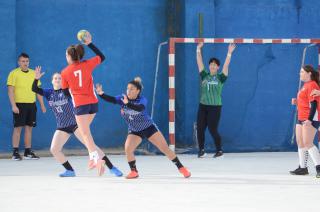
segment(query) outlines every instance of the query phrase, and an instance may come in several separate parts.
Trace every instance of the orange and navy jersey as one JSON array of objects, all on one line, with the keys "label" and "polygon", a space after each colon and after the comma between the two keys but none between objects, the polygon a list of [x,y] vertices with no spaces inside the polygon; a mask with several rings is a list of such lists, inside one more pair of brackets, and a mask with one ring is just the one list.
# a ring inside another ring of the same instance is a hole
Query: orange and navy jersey
[{"label": "orange and navy jersey", "polygon": [[62,89],[69,89],[73,102],[74,106],[77,107],[83,105],[98,103],[98,99],[95,93],[93,80],[92,73],[95,67],[101,63],[101,59],[100,56],[95,56],[93,58],[69,65],[61,72],[62,82]]},{"label": "orange and navy jersey", "polygon": [[314,101],[317,101],[317,110],[313,118],[314,121],[319,121],[320,119],[319,113],[320,111],[320,101],[319,97],[314,97],[310,96],[311,92],[315,89],[319,90],[320,89],[318,84],[314,81],[310,81],[305,83],[301,89],[298,93],[297,100],[298,116],[298,120],[303,121],[308,119],[309,118],[310,110],[310,103]]}]

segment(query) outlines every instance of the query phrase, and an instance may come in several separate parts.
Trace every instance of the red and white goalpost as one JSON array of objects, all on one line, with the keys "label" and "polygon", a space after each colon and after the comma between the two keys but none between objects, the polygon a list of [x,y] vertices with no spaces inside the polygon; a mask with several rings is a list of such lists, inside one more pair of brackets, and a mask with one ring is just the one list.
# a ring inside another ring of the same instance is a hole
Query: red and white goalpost
[{"label": "red and white goalpost", "polygon": [[[169,56],[168,54],[169,61],[169,144],[171,149],[174,150],[175,148],[175,43],[197,43],[201,42],[208,43],[227,43],[250,44],[320,44],[320,38],[309,38],[273,39],[251,38],[169,38]],[[318,47],[318,68],[320,71],[320,47]]]}]

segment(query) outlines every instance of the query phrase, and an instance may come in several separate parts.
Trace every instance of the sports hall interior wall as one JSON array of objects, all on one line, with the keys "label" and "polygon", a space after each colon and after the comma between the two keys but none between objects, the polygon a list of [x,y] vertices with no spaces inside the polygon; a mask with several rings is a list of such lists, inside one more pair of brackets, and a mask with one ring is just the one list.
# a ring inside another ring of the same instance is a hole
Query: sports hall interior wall
[{"label": "sports hall interior wall", "polygon": [[[0,65],[1,75],[0,79],[2,90],[0,98],[2,108],[0,116],[0,152],[11,150],[12,114],[7,94],[6,81],[8,74],[16,65],[16,57],[21,52],[27,52],[31,58],[31,69],[40,64],[46,73],[42,80],[42,87],[50,87],[51,75],[66,66],[65,51],[68,45],[77,43],[76,34],[79,29],[88,29],[93,35],[93,42],[106,54],[106,61],[94,71],[95,82],[103,84],[105,92],[112,95],[125,93],[127,82],[136,76],[142,76],[145,88],[142,94],[149,99],[148,111],[151,111],[152,96],[156,63],[157,49],[159,43],[167,40],[169,36],[182,37],[198,37],[198,14],[202,12],[204,19],[203,37],[258,37],[271,38],[320,37],[317,25],[320,21],[320,2],[316,0],[301,1],[295,0],[197,0],[141,0],[137,1],[127,0],[94,1],[84,0],[75,1],[71,0],[58,1],[54,0],[1,0],[0,5],[0,26],[2,30],[0,38]],[[298,75],[304,45],[293,44],[277,45],[256,45],[242,44],[235,50],[230,67],[230,74],[223,91],[223,107],[220,128],[225,150],[230,152],[253,151],[291,151],[296,147],[290,144],[291,139],[294,109],[289,102],[296,94],[298,86]],[[195,57],[196,44],[176,44],[176,135],[177,147],[193,147],[195,143],[193,133],[193,125],[196,119],[199,95],[199,79]],[[100,101],[98,113],[92,127],[94,137],[98,145],[104,147],[119,147],[123,146],[127,131],[126,125],[120,116],[119,107]],[[156,104],[155,121],[164,134],[168,138],[168,72],[167,45],[161,52]],[[48,110],[45,115],[38,110],[38,126],[34,129],[33,142],[33,149],[48,149],[55,127],[54,115]],[[218,57],[223,62],[227,52],[227,44],[206,44],[203,51],[205,63],[212,56]],[[310,48],[307,53],[306,62],[317,66],[317,48]],[[82,146],[73,138],[66,148],[79,148]],[[207,133],[207,148],[213,150],[213,143],[211,137]],[[94,55],[86,48],[88,57]]]}]

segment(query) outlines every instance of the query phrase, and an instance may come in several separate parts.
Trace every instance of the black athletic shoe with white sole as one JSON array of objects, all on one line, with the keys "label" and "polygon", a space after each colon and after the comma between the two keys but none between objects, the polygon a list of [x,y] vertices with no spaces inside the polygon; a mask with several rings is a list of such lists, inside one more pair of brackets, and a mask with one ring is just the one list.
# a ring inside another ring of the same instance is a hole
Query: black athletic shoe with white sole
[{"label": "black athletic shoe with white sole", "polygon": [[199,150],[198,154],[198,158],[202,158],[206,156],[206,154],[204,150],[202,149],[203,150]]},{"label": "black athletic shoe with white sole", "polygon": [[218,151],[218,153],[217,151],[213,157],[215,158],[219,158],[223,156],[223,151]]},{"label": "black athletic shoe with white sole", "polygon": [[21,161],[22,159],[21,154],[20,156],[19,152],[14,151],[12,155],[12,160],[17,161]]},{"label": "black athletic shoe with white sole", "polygon": [[293,175],[308,175],[309,174],[307,166],[306,168],[302,168],[299,166],[298,168],[292,171],[290,171],[290,174]]},{"label": "black athletic shoe with white sole", "polygon": [[32,150],[28,152],[25,152],[24,155],[24,159],[31,160],[38,160],[40,157],[36,155],[35,154]]}]

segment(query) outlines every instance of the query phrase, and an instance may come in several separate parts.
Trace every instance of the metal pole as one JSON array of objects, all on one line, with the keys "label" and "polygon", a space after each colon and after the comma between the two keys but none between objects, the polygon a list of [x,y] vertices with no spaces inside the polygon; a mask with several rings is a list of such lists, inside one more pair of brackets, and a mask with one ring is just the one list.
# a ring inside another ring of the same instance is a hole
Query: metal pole
[{"label": "metal pole", "polygon": [[[295,136],[295,129],[297,121],[297,107],[295,110],[294,116],[293,131],[291,140],[291,144],[294,144]],[[305,60],[307,49],[313,46],[318,45],[314,43],[312,44],[311,44],[305,47],[303,51],[302,62],[301,60],[301,65],[300,69],[301,68],[304,66],[305,62]],[[299,92],[301,88],[302,82],[299,78],[299,80],[298,91],[296,92]]]}]

